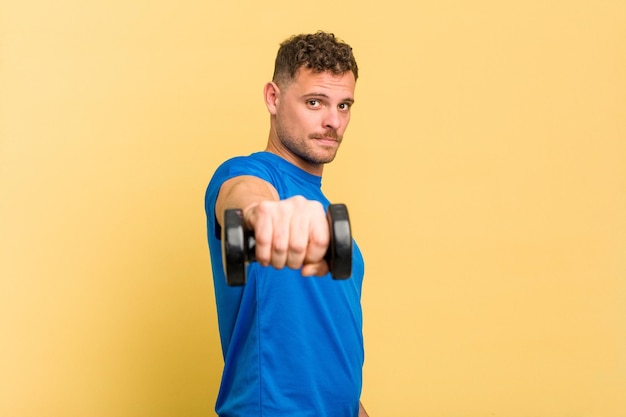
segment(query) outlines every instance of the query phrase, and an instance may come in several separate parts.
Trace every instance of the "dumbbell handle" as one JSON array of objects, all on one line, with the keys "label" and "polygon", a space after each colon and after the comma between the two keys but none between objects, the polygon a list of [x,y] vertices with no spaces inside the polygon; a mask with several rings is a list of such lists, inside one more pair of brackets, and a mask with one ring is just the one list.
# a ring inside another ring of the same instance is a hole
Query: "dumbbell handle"
[{"label": "dumbbell handle", "polygon": [[[222,229],[223,261],[227,284],[233,286],[246,284],[246,264],[256,261],[256,243],[253,231],[245,230],[242,209],[227,209],[224,213],[224,220]],[[328,206],[327,214],[330,236],[329,246],[325,258],[329,265],[331,276],[335,279],[345,279],[351,277],[352,263],[352,238],[349,218],[347,208],[344,204],[332,204]]]}]

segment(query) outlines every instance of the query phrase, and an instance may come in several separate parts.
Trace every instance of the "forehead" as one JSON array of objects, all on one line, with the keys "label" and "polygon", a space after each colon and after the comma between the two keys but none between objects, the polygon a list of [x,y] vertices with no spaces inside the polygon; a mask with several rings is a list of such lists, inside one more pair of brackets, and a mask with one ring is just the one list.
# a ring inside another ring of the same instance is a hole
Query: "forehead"
[{"label": "forehead", "polygon": [[354,75],[351,71],[341,74],[335,74],[327,71],[323,72],[315,72],[310,69],[301,67],[299,68],[293,81],[287,86],[287,90],[297,95],[302,95],[319,93],[331,97],[335,97],[341,99],[353,99],[355,87],[355,79]]}]

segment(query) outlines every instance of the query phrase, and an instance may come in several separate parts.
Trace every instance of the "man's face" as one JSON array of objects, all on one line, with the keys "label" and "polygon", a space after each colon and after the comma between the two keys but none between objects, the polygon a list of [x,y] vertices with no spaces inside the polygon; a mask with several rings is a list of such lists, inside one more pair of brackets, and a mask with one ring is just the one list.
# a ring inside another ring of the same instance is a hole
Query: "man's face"
[{"label": "man's face", "polygon": [[341,142],[350,119],[350,110],[354,101],[355,79],[351,71],[338,76],[329,72],[316,73],[308,69],[300,68],[292,82],[281,89],[276,103],[275,116],[275,136],[277,151],[285,157],[300,166],[320,166],[333,160]]}]

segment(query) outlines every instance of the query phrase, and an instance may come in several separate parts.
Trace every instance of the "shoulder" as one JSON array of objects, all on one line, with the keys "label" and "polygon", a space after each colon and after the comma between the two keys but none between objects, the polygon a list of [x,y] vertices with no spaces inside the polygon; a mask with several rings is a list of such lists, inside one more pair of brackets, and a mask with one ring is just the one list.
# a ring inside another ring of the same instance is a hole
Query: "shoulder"
[{"label": "shoulder", "polygon": [[215,170],[207,188],[205,198],[207,206],[214,204],[220,189],[225,182],[237,177],[241,177],[245,176],[258,178],[273,185],[279,182],[281,177],[280,164],[277,156],[266,152],[258,152],[245,156],[239,156],[231,158],[225,161]]},{"label": "shoulder", "polygon": [[231,158],[224,162],[218,167],[213,176],[213,180],[217,180],[221,182],[234,177],[242,175],[246,175],[257,176],[268,181],[268,177],[274,175],[277,170],[277,163],[273,160],[277,156],[263,152],[259,152],[244,156],[239,156]]}]

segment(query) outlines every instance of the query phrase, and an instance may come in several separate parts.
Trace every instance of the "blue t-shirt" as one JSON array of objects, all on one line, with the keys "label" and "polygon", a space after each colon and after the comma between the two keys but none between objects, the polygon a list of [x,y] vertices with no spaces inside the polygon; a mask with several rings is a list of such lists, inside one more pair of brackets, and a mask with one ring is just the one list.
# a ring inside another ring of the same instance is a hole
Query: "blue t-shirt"
[{"label": "blue t-shirt", "polygon": [[364,271],[363,259],[358,246],[354,243],[352,276],[345,280],[333,280],[330,275],[323,277],[303,277],[299,271],[286,268],[281,270],[252,263],[248,266],[246,286],[230,287],[226,284],[223,266],[219,226],[216,221],[215,204],[218,192],[224,181],[240,175],[252,175],[271,183],[283,199],[298,195],[321,202],[325,207],[330,203],[321,190],[321,177],[310,174],[272,153],[260,152],[246,157],[236,157],[225,162],[216,171],[208,186],[205,199],[208,237],[214,281],[220,335],[225,364],[215,411],[222,417],[356,417],[358,413],[362,382],[362,369],[364,357],[362,330],[361,290]]}]

